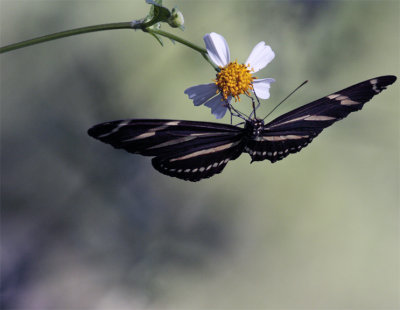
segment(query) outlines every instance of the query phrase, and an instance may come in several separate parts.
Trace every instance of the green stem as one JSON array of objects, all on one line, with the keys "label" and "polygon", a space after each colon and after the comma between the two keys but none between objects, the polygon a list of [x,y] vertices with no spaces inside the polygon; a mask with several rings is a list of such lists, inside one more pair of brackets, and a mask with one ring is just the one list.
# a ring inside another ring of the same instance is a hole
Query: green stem
[{"label": "green stem", "polygon": [[174,41],[178,42],[191,48],[194,50],[198,51],[205,59],[208,62],[212,65],[214,69],[218,71],[220,69],[212,62],[211,61],[209,57],[208,58],[207,50],[186,40],[179,37],[175,35],[158,29],[147,28],[143,31],[166,37]]},{"label": "green stem", "polygon": [[170,39],[180,43],[198,52],[212,65],[214,69],[218,71],[219,69],[216,65],[212,63],[207,54],[206,49],[192,43],[173,34],[157,29],[136,27],[132,25],[132,22],[121,22],[119,23],[113,23],[90,26],[73,29],[39,37],[8,45],[0,48],[0,53],[4,53],[10,51],[41,43],[66,37],[87,33],[107,30],[124,29],[141,29],[145,32],[151,33],[155,35],[159,35]]},{"label": "green stem", "polygon": [[39,37],[9,45],[0,48],[0,53],[2,53],[33,45],[53,40],[70,36],[86,33],[106,30],[123,29],[132,29],[132,22],[121,22],[119,23],[113,23],[90,26],[73,29],[52,34]]},{"label": "green stem", "polygon": [[201,53],[202,54],[207,54],[207,53],[206,49],[203,48],[192,43],[173,34],[157,29],[146,28],[145,31],[163,36],[180,43],[189,47]]}]

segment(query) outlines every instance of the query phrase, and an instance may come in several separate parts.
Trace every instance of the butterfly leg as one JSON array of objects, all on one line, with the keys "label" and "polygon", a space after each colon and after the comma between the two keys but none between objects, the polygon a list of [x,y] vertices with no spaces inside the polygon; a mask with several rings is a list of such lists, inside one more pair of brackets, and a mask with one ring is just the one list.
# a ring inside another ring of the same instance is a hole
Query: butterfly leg
[{"label": "butterfly leg", "polygon": [[230,113],[231,113],[231,117],[233,116],[241,118],[246,121],[248,118],[247,116],[236,109],[229,103],[227,103],[227,107]]}]

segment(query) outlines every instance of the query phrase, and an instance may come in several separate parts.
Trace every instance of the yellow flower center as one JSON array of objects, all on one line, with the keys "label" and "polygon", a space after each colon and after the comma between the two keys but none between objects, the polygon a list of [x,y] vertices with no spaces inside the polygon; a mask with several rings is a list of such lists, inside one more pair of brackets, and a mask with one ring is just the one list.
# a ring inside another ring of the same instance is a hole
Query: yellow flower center
[{"label": "yellow flower center", "polygon": [[253,90],[252,81],[257,77],[253,77],[251,73],[252,69],[249,68],[250,65],[238,64],[236,60],[233,62],[231,62],[224,67],[220,67],[221,71],[217,75],[215,82],[218,88],[218,91],[222,93],[222,95],[225,100],[230,96],[234,97],[235,101],[240,100],[239,95],[244,94],[250,95],[249,91]]}]

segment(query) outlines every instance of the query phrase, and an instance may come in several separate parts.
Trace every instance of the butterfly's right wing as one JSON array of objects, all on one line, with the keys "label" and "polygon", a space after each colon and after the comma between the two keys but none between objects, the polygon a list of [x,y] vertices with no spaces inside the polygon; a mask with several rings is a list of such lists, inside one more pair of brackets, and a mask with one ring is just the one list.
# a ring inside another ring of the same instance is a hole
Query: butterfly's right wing
[{"label": "butterfly's right wing", "polygon": [[372,97],[378,94],[388,86],[395,82],[396,76],[381,76],[354,85],[300,107],[280,116],[264,126],[264,131],[261,135],[248,142],[245,150],[252,156],[252,160],[255,161],[267,159],[273,162],[280,160],[291,153],[296,153],[309,144],[323,129],[344,118],[352,112],[360,110]]},{"label": "butterfly's right wing", "polygon": [[124,149],[129,152],[153,157],[152,162],[154,168],[164,174],[186,180],[195,181],[210,177],[215,174],[221,172],[229,160],[235,159],[243,152],[243,128],[218,123],[174,120],[140,119],[132,119],[103,123],[95,126],[88,130],[89,135],[115,147]]}]

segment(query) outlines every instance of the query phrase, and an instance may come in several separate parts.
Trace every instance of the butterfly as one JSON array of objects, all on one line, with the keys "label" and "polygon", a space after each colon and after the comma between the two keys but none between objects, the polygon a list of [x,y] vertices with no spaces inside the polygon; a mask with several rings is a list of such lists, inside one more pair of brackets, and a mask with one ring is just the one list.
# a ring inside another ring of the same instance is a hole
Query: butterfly
[{"label": "butterfly", "polygon": [[266,159],[273,163],[282,159],[292,153],[298,152],[312,141],[323,129],[344,118],[350,113],[362,109],[365,103],[395,81],[397,77],[388,75],[367,80],[331,94],[288,112],[265,124],[263,120],[255,117],[246,117],[243,127],[219,123],[181,120],[151,119],[136,119],[120,120],[102,123],[94,126],[87,131],[89,135],[116,148],[121,148],[131,153],[152,157],[152,164],[155,169],[166,175],[189,181],[198,181],[221,172],[230,160],[234,160],[244,153],[248,153],[252,161],[262,161]]}]

